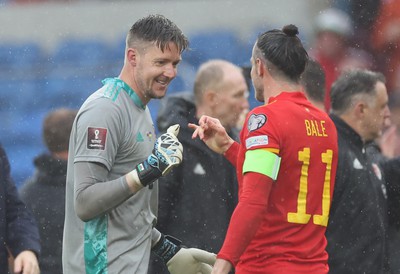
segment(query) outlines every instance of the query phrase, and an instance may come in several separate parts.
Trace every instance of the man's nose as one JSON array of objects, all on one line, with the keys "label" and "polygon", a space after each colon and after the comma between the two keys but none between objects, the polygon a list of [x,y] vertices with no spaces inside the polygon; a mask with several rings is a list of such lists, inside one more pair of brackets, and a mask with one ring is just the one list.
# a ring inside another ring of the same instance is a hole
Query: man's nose
[{"label": "man's nose", "polygon": [[164,75],[170,78],[175,78],[177,74],[177,68],[171,64],[169,65],[167,65],[164,72]]}]

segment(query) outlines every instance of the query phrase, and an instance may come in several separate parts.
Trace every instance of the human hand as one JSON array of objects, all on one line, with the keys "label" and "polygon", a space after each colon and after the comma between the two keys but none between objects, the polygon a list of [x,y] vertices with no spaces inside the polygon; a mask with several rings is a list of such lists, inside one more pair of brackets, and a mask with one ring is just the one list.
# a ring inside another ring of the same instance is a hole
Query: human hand
[{"label": "human hand", "polygon": [[177,137],[180,128],[178,124],[168,127],[167,132],[161,135],[157,140],[154,146],[152,153],[148,157],[148,158],[136,166],[136,168],[130,173],[133,177],[135,182],[138,181],[141,185],[146,186],[150,184],[160,177],[166,174],[175,166],[179,165],[182,161],[183,147],[179,141]]},{"label": "human hand", "polygon": [[26,251],[23,251],[17,255],[14,261],[14,273],[17,274],[38,274],[40,273],[38,261],[35,253],[29,250],[24,250]]},{"label": "human hand", "polygon": [[399,137],[397,135],[397,130],[396,126],[393,125],[391,126],[385,130],[380,138],[379,143],[380,148],[383,155],[389,158],[393,158],[395,155],[395,150],[397,145],[399,141]]},{"label": "human hand", "polygon": [[217,259],[212,270],[211,274],[228,274],[232,269],[233,268],[230,262],[226,260],[222,259]]},{"label": "human hand", "polygon": [[183,274],[181,273],[190,274],[210,274],[212,270],[212,266],[215,262],[216,258],[215,254],[200,249],[194,248],[181,248],[166,264],[170,273],[173,274]]},{"label": "human hand", "polygon": [[158,164],[156,164],[155,167],[158,165],[159,170],[161,171],[163,175],[167,174],[171,169],[171,168],[180,164],[182,160],[183,148],[182,144],[179,141],[177,137],[179,133],[180,126],[177,124],[171,126],[167,129],[167,133],[162,134],[157,140],[154,147],[152,155],[156,156]]},{"label": "human hand", "polygon": [[215,152],[221,154],[225,153],[234,142],[232,138],[228,135],[225,129],[222,125],[218,119],[211,117],[203,115],[199,120],[199,125],[189,123],[188,127],[194,130],[194,132],[192,135],[192,139],[199,138],[205,142],[207,146]]}]

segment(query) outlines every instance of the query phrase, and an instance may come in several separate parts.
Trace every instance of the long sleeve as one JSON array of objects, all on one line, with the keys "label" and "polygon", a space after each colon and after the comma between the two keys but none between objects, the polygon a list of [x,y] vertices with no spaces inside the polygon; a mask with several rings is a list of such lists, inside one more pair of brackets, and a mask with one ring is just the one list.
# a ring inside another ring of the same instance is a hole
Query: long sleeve
[{"label": "long sleeve", "polygon": [[5,226],[6,235],[1,235],[4,239],[6,245],[14,256],[25,250],[31,250],[39,256],[40,252],[40,238],[36,222],[32,214],[20,199],[15,185],[10,176],[10,166],[6,155],[2,147],[0,147],[0,152],[1,158],[0,162],[1,166],[0,199],[2,213],[0,214],[5,216]]},{"label": "long sleeve", "polygon": [[244,188],[240,198],[239,203],[233,214],[223,246],[217,257],[230,261],[234,266],[239,262],[240,257],[254,237],[265,216],[267,208],[268,200],[272,184],[272,179],[264,175],[257,173],[246,173],[244,177]]},{"label": "long sleeve", "polygon": [[240,145],[239,144],[238,142],[234,142],[228,150],[226,151],[224,155],[227,160],[236,168],[237,162],[237,157],[239,150]]},{"label": "long sleeve", "polygon": [[[125,176],[116,179],[111,181],[107,181],[107,177],[108,171],[104,165],[87,162],[80,162],[75,164],[75,179],[77,187],[75,203],[75,209],[77,214],[83,221],[87,221],[109,211],[117,206],[133,195],[128,188]],[[113,196],[109,194],[113,192]]]}]

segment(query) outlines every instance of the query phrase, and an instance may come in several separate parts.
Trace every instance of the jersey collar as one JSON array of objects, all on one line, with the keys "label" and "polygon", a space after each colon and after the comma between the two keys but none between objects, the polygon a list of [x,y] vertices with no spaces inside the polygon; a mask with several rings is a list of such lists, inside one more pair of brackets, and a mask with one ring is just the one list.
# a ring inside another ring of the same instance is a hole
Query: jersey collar
[{"label": "jersey collar", "polygon": [[305,94],[303,92],[299,91],[297,92],[282,92],[279,94],[273,97],[269,97],[267,105],[275,102],[279,100],[286,100],[293,101],[306,100]]},{"label": "jersey collar", "polygon": [[133,89],[126,83],[122,80],[116,77],[114,78],[107,78],[102,81],[103,84],[112,84],[120,88],[121,88],[126,91],[136,106],[140,108],[145,109],[146,107]]}]

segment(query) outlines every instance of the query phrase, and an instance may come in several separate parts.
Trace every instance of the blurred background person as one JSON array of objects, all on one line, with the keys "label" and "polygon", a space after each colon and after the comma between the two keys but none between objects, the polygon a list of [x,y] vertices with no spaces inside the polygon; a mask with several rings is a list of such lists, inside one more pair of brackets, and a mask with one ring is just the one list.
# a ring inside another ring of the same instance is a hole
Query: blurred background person
[{"label": "blurred background person", "polygon": [[69,140],[70,134],[77,110],[62,108],[50,112],[46,116],[43,122],[43,139],[48,151],[41,154],[34,159],[34,163],[36,170],[32,177],[26,181],[20,190],[21,198],[32,211],[39,226],[40,237],[42,249],[40,258],[41,274],[49,274],[62,273],[62,242],[65,212],[65,191],[67,167]]},{"label": "blurred background person", "polygon": [[[170,125],[180,124],[180,132],[179,139],[184,148],[183,156],[185,160],[177,167],[164,177],[159,179],[160,198],[157,228],[167,234],[177,234],[184,243],[188,245],[213,252],[218,252],[222,245],[231,215],[237,203],[237,182],[234,167],[222,156],[212,151],[199,139],[192,140],[193,130],[188,127],[188,123],[197,123],[201,115],[211,115],[218,118],[227,129],[231,137],[238,140],[238,132],[237,125],[243,114],[248,112],[249,106],[248,99],[248,87],[241,68],[227,61],[214,59],[203,63],[199,68],[195,78],[193,92],[186,92],[169,96],[164,99],[157,118],[157,125],[161,133],[165,132]],[[153,261],[150,272],[155,274],[168,273],[162,264]]]},{"label": "blurred background person", "polygon": [[385,128],[382,135],[368,145],[367,150],[375,156],[376,161],[379,161],[383,170],[385,180],[387,184],[388,206],[388,253],[387,257],[388,263],[388,273],[393,274],[400,273],[400,262],[398,259],[400,255],[400,228],[400,145],[400,137],[398,129],[400,116],[400,93],[392,93],[389,97],[388,105],[391,113],[391,116],[386,119]]},{"label": "blurred background person", "polygon": [[9,255],[11,258],[10,263],[11,273],[20,273],[39,274],[38,257],[40,253],[40,244],[38,228],[34,218],[31,213],[20,199],[15,185],[10,175],[10,165],[6,153],[0,144],[0,273],[8,273],[8,269],[9,265],[8,261]]},{"label": "blurred background person", "polygon": [[370,41],[371,31],[374,24],[378,15],[382,0],[330,0],[331,7],[339,9],[348,14],[353,24],[355,31],[350,39],[350,43],[352,47],[356,48],[360,48],[365,50],[371,53],[372,49]]},{"label": "blurred background person", "polygon": [[308,62],[302,75],[301,74],[300,82],[303,87],[305,93],[307,98],[312,104],[316,106],[320,109],[325,111],[324,102],[326,86],[325,85],[325,73],[323,69],[320,64],[316,61],[310,59]]},{"label": "blurred background person", "polygon": [[394,0],[382,0],[378,16],[373,26],[372,36],[371,39],[372,43],[378,63],[378,69],[384,73],[387,79],[387,87],[389,93],[395,92],[400,93],[400,14],[400,1]]},{"label": "blurred background person", "polygon": [[368,273],[372,274],[383,273],[387,270],[388,205],[388,190],[383,167],[375,152],[366,149],[370,142],[374,141],[381,135],[390,115],[387,92],[385,84],[385,77],[380,73],[359,69],[343,73],[333,85],[331,93],[332,111],[331,118],[334,122],[338,131],[338,143],[339,149],[338,172],[336,179],[329,221],[326,233],[328,244],[327,249],[329,256],[329,273],[335,274],[352,273]]},{"label": "blurred background person", "polygon": [[[395,157],[400,156],[400,93],[391,93],[393,94],[389,94],[389,108],[391,112],[391,118],[390,116],[391,125],[393,133],[391,138],[395,140],[391,141],[395,144],[393,148],[388,150],[386,154],[389,157]],[[386,142],[384,139],[381,143],[383,146]]]},{"label": "blurred background person", "polygon": [[324,10],[316,17],[314,22],[315,34],[315,38],[309,50],[310,57],[318,61],[324,70],[326,79],[325,88],[326,88],[325,101],[324,105],[327,112],[330,110],[330,96],[329,96],[331,85],[343,71],[352,68],[370,68],[372,64],[372,60],[367,52],[359,48],[355,48],[351,47],[351,37],[354,32],[352,20],[349,15],[341,10],[333,8]]},{"label": "blurred background person", "polygon": [[382,154],[385,158],[390,159],[400,156],[400,93],[393,93],[389,95],[388,104],[391,114],[388,118],[385,124],[385,128],[381,136],[375,142]]}]

